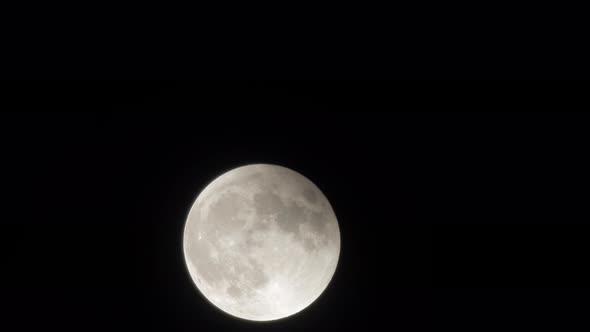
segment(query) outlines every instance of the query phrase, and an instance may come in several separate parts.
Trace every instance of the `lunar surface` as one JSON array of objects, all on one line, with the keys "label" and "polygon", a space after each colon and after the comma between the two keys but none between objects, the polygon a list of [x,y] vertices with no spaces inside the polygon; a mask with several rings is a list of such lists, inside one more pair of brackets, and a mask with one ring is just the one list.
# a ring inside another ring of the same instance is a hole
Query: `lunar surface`
[{"label": "lunar surface", "polygon": [[184,230],[183,248],[187,267],[191,277],[199,291],[214,305],[228,314],[248,320],[263,321],[280,319],[297,313],[315,301],[327,287],[336,269],[340,250],[340,233],[336,217],[330,204],[321,191],[303,175],[284,167],[265,164],[256,164],[236,168],[218,177],[200,193],[190,210]]}]

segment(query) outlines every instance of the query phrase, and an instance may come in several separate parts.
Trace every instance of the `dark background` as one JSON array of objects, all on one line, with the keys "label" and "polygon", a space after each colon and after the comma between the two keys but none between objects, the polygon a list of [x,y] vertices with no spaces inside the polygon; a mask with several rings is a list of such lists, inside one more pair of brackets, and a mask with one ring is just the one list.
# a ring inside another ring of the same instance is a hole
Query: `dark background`
[{"label": "dark background", "polygon": [[[588,119],[587,83],[313,82],[55,82],[2,82],[1,148],[3,205],[2,226],[3,249],[1,295],[3,323],[9,330],[114,331],[262,331],[321,330],[464,331],[587,330],[589,237],[588,214]],[[258,162],[281,164],[302,173],[318,185],[331,202],[339,220],[342,239],[341,257],[335,276],[325,293],[307,309],[289,319],[261,324],[234,319],[211,306],[195,289],[184,267],[180,241],[185,217],[195,197],[212,178],[236,166]]]},{"label": "dark background", "polygon": [[186,78],[343,79],[573,79],[590,78],[589,53],[585,42],[590,28],[584,3],[579,1],[542,2],[518,1],[404,1],[373,3],[321,3],[225,4],[193,2],[169,5],[159,2],[138,4],[120,1],[114,4],[76,3],[52,3],[32,5],[24,2],[13,2],[3,7],[1,43],[2,49],[1,78],[22,79],[122,79]]}]

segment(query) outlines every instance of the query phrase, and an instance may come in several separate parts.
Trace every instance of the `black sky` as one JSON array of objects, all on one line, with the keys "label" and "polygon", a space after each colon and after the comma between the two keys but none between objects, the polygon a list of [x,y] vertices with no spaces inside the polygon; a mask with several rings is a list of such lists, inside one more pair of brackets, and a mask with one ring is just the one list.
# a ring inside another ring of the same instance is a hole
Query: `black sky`
[{"label": "black sky", "polygon": [[[2,222],[5,247],[0,290],[4,321],[13,331],[242,331],[348,330],[355,331],[516,331],[540,329],[570,331],[587,329],[589,237],[588,214],[588,117],[587,84],[575,83],[321,82],[55,82],[3,82],[1,130],[4,204]],[[339,220],[342,239],[341,261],[328,290],[310,307],[294,317],[278,322],[259,324],[233,319],[210,306],[196,291],[185,270],[180,241],[184,219],[194,198],[212,178],[236,166],[259,162],[280,164],[302,173],[318,185],[331,202]]]}]

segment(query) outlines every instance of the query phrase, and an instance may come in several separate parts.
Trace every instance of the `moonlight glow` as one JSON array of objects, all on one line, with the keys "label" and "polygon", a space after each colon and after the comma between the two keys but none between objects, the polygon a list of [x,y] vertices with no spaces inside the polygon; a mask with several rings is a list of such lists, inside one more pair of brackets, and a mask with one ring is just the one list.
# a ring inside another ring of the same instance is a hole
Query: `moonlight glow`
[{"label": "moonlight glow", "polygon": [[218,177],[203,190],[192,206],[185,225],[183,246],[186,263],[191,277],[199,290],[212,304],[227,313],[245,319],[259,321],[275,320],[295,314],[309,305],[318,298],[328,285],[335,271],[340,251],[340,234],[336,217],[326,197],[313,183],[300,174],[284,167],[264,164],[256,164],[234,169]]}]

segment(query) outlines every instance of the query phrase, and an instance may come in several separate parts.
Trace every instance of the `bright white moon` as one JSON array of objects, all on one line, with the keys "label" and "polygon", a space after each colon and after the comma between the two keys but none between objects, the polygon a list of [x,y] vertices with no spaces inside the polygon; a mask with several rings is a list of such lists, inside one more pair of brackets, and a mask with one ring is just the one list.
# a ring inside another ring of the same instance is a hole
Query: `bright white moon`
[{"label": "bright white moon", "polygon": [[200,193],[190,210],[184,230],[183,249],[189,273],[200,292],[217,307],[227,313],[240,318],[257,321],[275,320],[290,316],[305,308],[318,298],[328,285],[336,269],[340,250],[340,232],[334,211],[321,191],[303,175],[284,167],[265,164],[256,164],[237,168],[219,176]]}]

